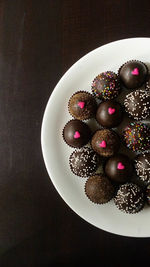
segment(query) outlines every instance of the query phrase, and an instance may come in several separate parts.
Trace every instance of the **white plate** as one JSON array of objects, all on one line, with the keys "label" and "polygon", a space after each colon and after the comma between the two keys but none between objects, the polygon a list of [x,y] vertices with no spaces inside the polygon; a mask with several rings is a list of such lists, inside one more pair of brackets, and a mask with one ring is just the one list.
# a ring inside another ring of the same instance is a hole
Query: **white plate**
[{"label": "white plate", "polygon": [[114,204],[113,200],[106,204],[102,205],[96,205],[90,202],[84,193],[84,186],[86,179],[78,177],[71,173],[68,162],[68,158],[73,150],[64,143],[62,137],[62,130],[66,122],[71,118],[68,113],[67,106],[68,100],[73,93],[78,90],[86,90],[90,91],[91,83],[94,77],[101,72],[109,70],[117,71],[120,66],[129,59],[137,59],[146,62],[150,62],[150,38],[133,38],[131,39],[126,39],[113,42],[98,48],[87,54],[73,65],[65,74],[57,84],[47,104],[43,119],[41,135],[42,150],[45,163],[48,173],[56,189],[67,204],[81,217],[93,225],[101,229],[120,235],[138,237],[150,237],[150,209],[146,208],[140,212],[133,215],[125,214],[117,209]]}]

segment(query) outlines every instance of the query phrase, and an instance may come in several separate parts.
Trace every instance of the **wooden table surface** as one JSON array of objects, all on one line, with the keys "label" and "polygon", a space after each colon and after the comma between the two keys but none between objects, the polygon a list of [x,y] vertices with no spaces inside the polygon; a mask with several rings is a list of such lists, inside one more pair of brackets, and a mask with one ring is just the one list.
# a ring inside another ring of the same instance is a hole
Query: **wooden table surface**
[{"label": "wooden table surface", "polygon": [[0,251],[1,255],[0,266],[29,266],[76,266],[89,264],[93,266],[139,266],[149,261],[150,243],[150,238],[130,238],[114,235],[98,229],[83,220],[70,209],[61,198],[50,181],[44,163],[41,152],[40,135],[42,118],[45,107],[50,95],[58,81],[68,68],[86,53],[106,43],[120,39],[131,37],[150,37],[150,1],[122,0],[42,0],[0,0],[0,7]]}]

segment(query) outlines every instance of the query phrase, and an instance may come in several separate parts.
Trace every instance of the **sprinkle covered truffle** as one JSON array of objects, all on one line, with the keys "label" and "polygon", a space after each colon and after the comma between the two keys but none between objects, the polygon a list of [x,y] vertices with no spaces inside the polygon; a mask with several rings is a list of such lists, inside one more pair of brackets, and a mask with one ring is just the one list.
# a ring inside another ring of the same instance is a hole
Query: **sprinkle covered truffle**
[{"label": "sprinkle covered truffle", "polygon": [[136,90],[127,95],[124,101],[125,108],[127,113],[129,113],[130,116],[137,120],[146,119],[150,114],[150,91],[138,90]]},{"label": "sprinkle covered truffle", "polygon": [[123,132],[124,140],[126,146],[130,149],[134,151],[144,151],[150,149],[150,129],[146,124],[142,123],[139,123],[133,122],[128,125]]},{"label": "sprinkle covered truffle", "polygon": [[107,99],[112,99],[118,96],[120,89],[120,87],[117,74],[111,71],[107,71],[100,74],[93,80],[92,87],[92,91],[94,95],[98,98],[106,100]]},{"label": "sprinkle covered truffle", "polygon": [[124,212],[132,214],[139,212],[143,207],[144,205],[144,195],[141,189],[138,185],[131,183],[127,183],[122,185],[121,185],[118,191],[117,190],[117,195],[115,196],[114,201],[118,209]]},{"label": "sprinkle covered truffle", "polygon": [[136,172],[139,177],[140,180],[146,184],[150,183],[150,152],[146,152],[144,153],[143,153],[137,156],[135,160],[135,166]]},{"label": "sprinkle covered truffle", "polygon": [[96,153],[91,149],[87,147],[85,147],[78,150],[73,151],[71,155],[70,154],[69,162],[70,168],[73,173],[78,176],[83,177],[87,177],[92,175],[96,170],[98,166],[98,157]]}]

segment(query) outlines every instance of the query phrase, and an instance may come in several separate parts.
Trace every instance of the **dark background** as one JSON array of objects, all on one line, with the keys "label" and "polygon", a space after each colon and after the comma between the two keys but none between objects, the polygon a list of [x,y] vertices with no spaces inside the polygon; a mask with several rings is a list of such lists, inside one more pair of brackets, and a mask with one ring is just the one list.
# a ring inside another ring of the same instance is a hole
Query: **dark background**
[{"label": "dark background", "polygon": [[149,261],[150,249],[150,239],[142,238],[142,239],[117,236],[98,229],[85,222],[66,205],[53,186],[46,171],[41,153],[40,136],[42,117],[46,104],[51,93],[60,78],[71,65],[88,52],[106,43],[127,37],[150,37],[150,1],[125,0],[115,0],[42,0],[0,0],[0,255],[0,266],[22,266],[84,266],[140,266]]}]

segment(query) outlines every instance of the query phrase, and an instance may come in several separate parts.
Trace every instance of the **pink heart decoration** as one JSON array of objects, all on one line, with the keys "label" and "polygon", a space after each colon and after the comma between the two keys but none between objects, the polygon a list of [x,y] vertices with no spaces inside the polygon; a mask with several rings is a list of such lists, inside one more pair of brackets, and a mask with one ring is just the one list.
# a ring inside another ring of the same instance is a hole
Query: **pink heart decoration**
[{"label": "pink heart decoration", "polygon": [[98,145],[102,148],[106,148],[106,142],[104,140]]},{"label": "pink heart decoration", "polygon": [[80,138],[80,134],[77,130],[74,135],[75,140],[76,139]]},{"label": "pink heart decoration", "polygon": [[135,69],[131,72],[132,74],[133,75],[139,75],[139,72],[138,68],[133,68]]},{"label": "pink heart decoration", "polygon": [[78,106],[82,109],[84,108],[85,104],[85,102],[78,102]]},{"label": "pink heart decoration", "polygon": [[108,109],[108,113],[111,115],[115,113],[115,108],[113,108],[109,107]]},{"label": "pink heart decoration", "polygon": [[117,169],[121,170],[125,169],[125,166],[121,163],[123,162],[119,162],[117,166]]}]

